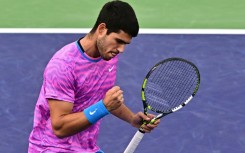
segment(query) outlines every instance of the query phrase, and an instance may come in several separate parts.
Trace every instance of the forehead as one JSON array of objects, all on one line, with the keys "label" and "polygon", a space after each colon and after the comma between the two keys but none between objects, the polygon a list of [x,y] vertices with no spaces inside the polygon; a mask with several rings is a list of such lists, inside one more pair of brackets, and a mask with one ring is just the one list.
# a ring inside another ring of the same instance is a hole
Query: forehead
[{"label": "forehead", "polygon": [[123,31],[121,30],[117,33],[115,33],[113,32],[108,35],[110,36],[114,39],[117,39],[122,41],[126,43],[127,44],[129,44],[131,42],[132,36],[131,36]]}]

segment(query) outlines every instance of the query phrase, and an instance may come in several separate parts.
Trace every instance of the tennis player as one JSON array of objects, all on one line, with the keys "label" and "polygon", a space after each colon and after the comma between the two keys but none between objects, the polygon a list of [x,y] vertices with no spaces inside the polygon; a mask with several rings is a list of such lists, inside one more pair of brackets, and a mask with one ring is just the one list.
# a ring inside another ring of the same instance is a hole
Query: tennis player
[{"label": "tennis player", "polygon": [[34,126],[29,138],[29,144],[28,153],[56,153],[60,152],[67,153],[104,153],[96,144],[101,120],[106,115],[111,114],[127,122],[138,129],[141,126],[147,133],[154,129],[158,125],[160,121],[158,121],[154,124],[146,125],[142,125],[142,120],[149,121],[154,115],[145,116],[143,112],[133,113],[124,103],[123,92],[119,86],[115,86],[116,75],[118,59],[118,54],[124,52],[125,46],[131,42],[132,37],[136,37],[138,33],[139,27],[137,19],[134,10],[128,3],[120,1],[112,1],[106,3],[103,7],[92,30],[84,37],[63,47],[53,56],[47,65],[44,72],[44,78],[39,97],[35,106],[34,121]]}]

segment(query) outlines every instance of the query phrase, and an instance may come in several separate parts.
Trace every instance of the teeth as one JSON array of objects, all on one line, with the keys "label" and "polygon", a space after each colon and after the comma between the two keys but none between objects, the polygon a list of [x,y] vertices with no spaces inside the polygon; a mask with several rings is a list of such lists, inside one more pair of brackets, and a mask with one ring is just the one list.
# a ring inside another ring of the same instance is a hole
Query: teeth
[{"label": "teeth", "polygon": [[112,52],[112,54],[111,52],[112,56],[115,56],[116,54]]}]

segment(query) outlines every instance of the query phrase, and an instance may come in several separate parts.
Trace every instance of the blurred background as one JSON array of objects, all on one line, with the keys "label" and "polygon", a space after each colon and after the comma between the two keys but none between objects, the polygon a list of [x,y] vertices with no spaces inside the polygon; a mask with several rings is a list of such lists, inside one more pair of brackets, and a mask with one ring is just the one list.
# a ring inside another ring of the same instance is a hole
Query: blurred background
[{"label": "blurred background", "polygon": [[[151,133],[146,135],[136,152],[141,153],[229,153],[233,152],[240,153],[245,152],[245,106],[243,102],[245,98],[245,59],[245,36],[243,32],[245,25],[245,1],[239,0],[230,1],[226,0],[203,0],[199,1],[191,0],[154,0],[150,1],[142,0],[127,0],[136,11],[141,29],[168,30],[189,29],[190,31],[199,29],[230,30],[240,30],[241,34],[204,34],[185,34],[181,33],[173,34],[147,34],[141,33],[138,37],[133,39],[132,43],[126,47],[125,53],[120,56],[117,83],[124,90],[125,102],[134,112],[142,111],[141,92],[141,85],[144,77],[150,68],[157,62],[169,57],[180,57],[185,58],[195,63],[200,70],[201,76],[201,86],[196,96],[188,106],[181,110],[162,119],[160,126]],[[0,153],[26,153],[28,146],[28,138],[32,128],[34,108],[37,100],[42,82],[43,71],[47,63],[54,53],[68,43],[75,41],[86,34],[84,33],[62,33],[48,33],[44,31],[48,28],[55,30],[60,28],[69,30],[74,28],[78,31],[84,29],[90,29],[93,25],[102,6],[109,1],[103,0],[96,0],[92,1],[84,0],[72,0],[68,1],[60,0],[25,1],[9,0],[0,0],[0,49]],[[121,120],[109,115],[103,119],[98,144],[105,153],[122,153],[137,130]],[[33,33],[24,33],[4,32],[18,29],[22,30],[35,28]],[[45,30],[41,33],[39,28]]]}]

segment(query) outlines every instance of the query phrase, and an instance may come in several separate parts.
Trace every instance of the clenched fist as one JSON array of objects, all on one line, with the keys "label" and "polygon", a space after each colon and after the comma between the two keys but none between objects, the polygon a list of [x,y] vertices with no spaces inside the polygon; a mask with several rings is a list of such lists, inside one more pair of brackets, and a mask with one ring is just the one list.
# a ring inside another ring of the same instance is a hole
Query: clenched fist
[{"label": "clenched fist", "polygon": [[123,95],[123,91],[121,90],[119,86],[115,86],[113,87],[107,91],[103,100],[104,104],[108,111],[112,111],[118,108],[123,104],[124,100]]}]

